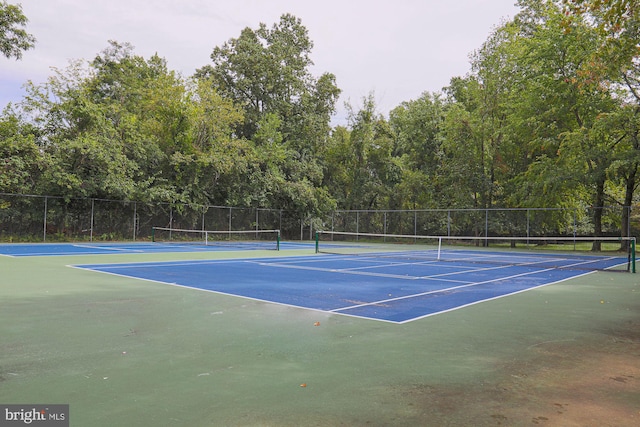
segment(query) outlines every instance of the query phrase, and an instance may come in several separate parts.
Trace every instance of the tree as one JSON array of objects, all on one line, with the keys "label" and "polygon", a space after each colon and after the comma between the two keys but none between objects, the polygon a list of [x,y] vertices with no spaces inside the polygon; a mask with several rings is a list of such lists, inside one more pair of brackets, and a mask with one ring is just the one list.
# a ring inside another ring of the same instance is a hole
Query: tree
[{"label": "tree", "polygon": [[[532,2],[520,24],[525,31],[522,38],[523,56],[521,63],[524,69],[523,93],[519,95],[518,112],[526,112],[528,126],[534,136],[532,147],[539,153],[525,175],[531,183],[537,183],[536,193],[551,200],[555,191],[556,203],[587,203],[592,209],[595,236],[602,235],[602,214],[607,198],[606,194],[608,171],[614,159],[614,153],[621,140],[612,130],[607,117],[619,108],[619,103],[606,75],[588,72],[594,54],[602,44],[602,37],[582,19],[576,18],[567,23],[561,9],[551,1],[543,4]],[[599,243],[594,243],[594,250],[599,249]],[[581,196],[585,193],[589,195],[586,200]]]},{"label": "tree", "polygon": [[[441,174],[439,179],[446,196],[446,207],[459,208],[477,208],[482,207],[482,194],[486,194],[491,182],[487,181],[485,173],[482,139],[479,137],[476,125],[475,112],[468,110],[462,103],[455,103],[448,107],[444,119],[442,135],[443,141],[442,145]],[[473,84],[474,80],[464,82],[464,84]],[[462,83],[461,79],[456,83]]]},{"label": "tree", "polygon": [[299,19],[289,14],[281,15],[280,21],[270,29],[262,22],[257,30],[245,28],[237,39],[233,39],[214,49],[211,55],[213,66],[205,66],[197,71],[196,76],[200,77],[211,76],[216,87],[222,95],[231,99],[245,110],[245,123],[238,131],[240,136],[251,139],[256,131],[258,123],[265,114],[272,113],[279,116],[283,127],[283,136],[285,141],[300,139],[300,133],[306,121],[305,116],[319,120],[326,126],[335,107],[339,91],[335,85],[335,77],[327,72],[317,79],[310,74],[309,69],[313,64],[310,55],[313,44],[309,38],[308,32]]},{"label": "tree", "polygon": [[[514,24],[507,23],[493,32],[485,43],[472,56],[472,73],[464,78],[454,78],[446,89],[451,104],[446,108],[443,144],[443,179],[452,190],[448,198],[454,206],[468,208],[488,208],[507,205],[510,194],[505,187],[522,166],[518,160],[517,143],[511,128],[512,112],[512,92],[517,91],[518,66],[515,61],[518,54]],[[460,189],[462,183],[466,184],[465,192]]]},{"label": "tree", "polygon": [[565,27],[568,31],[575,20],[581,20],[590,24],[600,35],[601,41],[598,47],[593,51],[591,59],[583,67],[582,72],[599,80],[610,79],[612,84],[621,83],[626,89],[627,98],[640,105],[640,51],[638,47],[640,40],[640,7],[636,1],[628,0],[561,0],[565,7]]},{"label": "tree", "polygon": [[394,187],[400,180],[400,169],[398,163],[393,157],[394,140],[392,131],[387,121],[380,115],[376,113],[373,95],[369,96],[363,100],[363,105],[357,112],[349,105],[349,130],[340,127],[335,130],[324,154],[325,164],[325,186],[333,190],[339,206],[345,209],[378,209],[387,207]]},{"label": "tree", "polygon": [[401,209],[415,209],[442,206],[441,189],[438,176],[442,154],[442,128],[444,117],[444,106],[439,94],[424,93],[421,97],[416,100],[404,102],[390,112],[389,123],[395,138],[395,145],[393,155],[397,158],[402,169],[402,178],[396,189],[392,198],[393,207]]},{"label": "tree", "polygon": [[185,117],[188,122],[188,129],[186,138],[189,142],[188,149],[177,150],[172,153],[170,159],[172,173],[177,187],[185,190],[191,202],[201,204],[223,204],[240,205],[247,180],[247,170],[254,157],[253,147],[248,141],[235,138],[233,134],[234,127],[243,121],[243,112],[228,99],[222,97],[207,80],[192,81],[185,98],[186,108]]},{"label": "tree", "polygon": [[634,42],[637,40],[640,22],[640,7],[636,1],[632,0],[562,0],[557,2],[566,6],[565,13],[569,17],[573,15],[589,17],[596,26],[599,31],[605,36],[606,42],[603,46],[609,46],[613,47],[621,53],[625,50],[627,54],[622,59],[627,61],[634,57],[638,57],[637,49],[634,49]]},{"label": "tree", "polygon": [[[625,189],[624,200],[625,206],[630,206],[634,198],[633,194],[638,185],[639,176],[636,171],[637,153],[638,147],[634,143],[637,133],[637,117],[640,112],[640,51],[637,47],[640,43],[640,7],[637,1],[629,0],[562,0],[565,10],[567,28],[574,19],[582,19],[590,24],[598,33],[602,40],[598,48],[594,51],[590,60],[583,68],[582,73],[594,80],[605,82],[610,86],[624,89],[617,95],[623,104],[622,111],[616,116],[626,118],[618,120],[617,133],[626,135],[620,147],[628,147],[624,154],[617,149],[615,170]],[[630,210],[625,208],[623,219],[623,232],[627,232]]]},{"label": "tree", "polygon": [[[196,74],[196,78],[209,78],[213,86],[220,95],[230,99],[243,110],[244,121],[236,127],[237,137],[253,142],[258,151],[256,159],[261,163],[261,173],[251,197],[253,203],[279,203],[281,208],[289,208],[305,216],[312,212],[303,212],[306,208],[315,211],[328,204],[326,191],[322,189],[322,168],[319,162],[318,155],[329,137],[331,116],[340,91],[335,84],[335,77],[327,72],[318,78],[312,76],[309,69],[313,64],[310,55],[313,44],[300,20],[289,14],[281,15],[280,21],[270,28],[262,24],[255,30],[246,27],[239,36],[214,49],[211,57],[214,64],[200,68]],[[269,202],[264,199],[269,193]]]},{"label": "tree", "polygon": [[[614,203],[620,205],[623,209],[621,225],[622,237],[629,237],[631,207],[634,203],[634,196],[640,184],[640,115],[637,106],[627,104],[622,106],[611,113],[602,118],[603,126],[607,126],[607,131],[614,140],[611,156],[613,160],[607,172],[608,179],[612,182],[614,189],[611,196]],[[622,241],[622,248],[627,249],[628,241]],[[615,191],[616,186],[619,190]]]},{"label": "tree", "polygon": [[44,174],[47,184],[44,194],[59,195],[68,199],[76,197],[93,197],[151,201],[159,198],[167,201],[176,198],[175,192],[168,181],[169,155],[179,146],[184,144],[186,130],[180,108],[185,89],[181,81],[168,71],[163,60],[156,56],[147,61],[133,54],[131,46],[111,42],[109,47],[88,64],[81,61],[74,61],[67,69],[59,70],[42,85],[27,84],[27,95],[21,106],[40,130],[36,141],[51,163]]},{"label": "tree", "polygon": [[0,160],[0,191],[6,193],[29,194],[35,192],[45,161],[39,148],[35,143],[37,131],[34,127],[26,123],[17,115],[6,111],[0,118]]},{"label": "tree", "polygon": [[4,0],[0,2],[0,51],[5,57],[10,58],[21,59],[23,51],[33,48],[37,39],[22,28],[27,24],[28,20],[23,13],[21,5],[13,5]]}]

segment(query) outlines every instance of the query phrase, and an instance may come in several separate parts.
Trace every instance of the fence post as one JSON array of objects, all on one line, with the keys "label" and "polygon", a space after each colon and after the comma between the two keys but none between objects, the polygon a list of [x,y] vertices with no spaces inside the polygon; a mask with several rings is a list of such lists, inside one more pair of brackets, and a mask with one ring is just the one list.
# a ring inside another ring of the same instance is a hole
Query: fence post
[{"label": "fence post", "polygon": [[[384,211],[383,216],[383,234],[387,235],[387,211]],[[385,235],[384,241],[386,242],[386,237]]]},{"label": "fence post", "polygon": [[527,226],[526,230],[527,236],[527,247],[529,246],[530,228],[530,209],[527,208],[526,213]]},{"label": "fence post", "polygon": [[[336,230],[334,228],[335,226],[335,211],[332,211],[331,220],[331,230],[332,232]],[[333,239],[333,233],[332,235],[332,241]]]},{"label": "fence post", "polygon": [[94,221],[94,206],[95,200],[93,197],[91,200],[91,210],[90,229],[90,240],[92,243],[93,239],[93,235]]},{"label": "fence post", "polygon": [[630,227],[631,221],[631,206],[628,206],[624,208],[627,209],[627,224],[626,236],[629,237],[631,236],[631,225]]},{"label": "fence post", "polygon": [[574,246],[574,250],[576,249],[577,241],[576,243],[577,229],[577,208],[574,208],[574,219],[573,223],[574,227],[573,231],[574,243],[573,248]]},{"label": "fence post", "polygon": [[136,239],[137,220],[137,202],[134,202],[134,207],[133,226],[133,241],[137,240]]},{"label": "fence post", "polygon": [[47,218],[47,212],[48,198],[49,197],[45,196],[44,205],[44,212],[43,231],[43,242],[46,242],[46,238]]},{"label": "fence post", "polygon": [[489,234],[488,225],[488,214],[489,210],[487,207],[485,210],[485,245],[483,246],[487,247],[489,246],[488,241],[488,232]]}]

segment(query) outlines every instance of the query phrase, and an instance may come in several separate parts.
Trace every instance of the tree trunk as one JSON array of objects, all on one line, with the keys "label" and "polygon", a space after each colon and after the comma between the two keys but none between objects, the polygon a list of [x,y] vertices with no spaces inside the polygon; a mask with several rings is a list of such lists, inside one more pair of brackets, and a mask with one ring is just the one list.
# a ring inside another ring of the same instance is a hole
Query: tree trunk
[{"label": "tree trunk", "polygon": [[[621,237],[629,237],[629,235],[631,208],[633,201],[634,190],[636,185],[636,179],[638,168],[637,164],[632,172],[626,177],[625,188],[625,195],[622,215],[621,228]],[[627,251],[629,248],[629,240],[622,240],[620,251]]]}]

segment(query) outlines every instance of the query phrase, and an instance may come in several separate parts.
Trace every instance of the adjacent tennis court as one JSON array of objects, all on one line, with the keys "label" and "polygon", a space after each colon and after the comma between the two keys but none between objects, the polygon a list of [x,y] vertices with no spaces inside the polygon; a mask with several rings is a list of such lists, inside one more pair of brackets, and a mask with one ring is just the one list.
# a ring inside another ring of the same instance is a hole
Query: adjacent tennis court
[{"label": "adjacent tennis court", "polygon": [[[131,243],[48,243],[26,244],[0,244],[0,255],[15,257],[46,256],[93,255],[122,254],[167,253],[218,252],[266,250],[276,250],[276,241],[268,242],[252,242],[248,241],[228,242],[222,242],[218,244],[196,244],[192,242],[158,243],[149,242]],[[277,250],[285,250],[308,249],[312,247],[311,243],[288,242],[282,242]]]}]

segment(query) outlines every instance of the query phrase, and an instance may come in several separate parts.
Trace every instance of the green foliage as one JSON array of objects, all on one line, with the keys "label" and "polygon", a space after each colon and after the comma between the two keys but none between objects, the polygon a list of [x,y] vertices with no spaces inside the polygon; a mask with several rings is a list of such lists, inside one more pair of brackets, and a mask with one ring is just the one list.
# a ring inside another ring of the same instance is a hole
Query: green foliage
[{"label": "green foliage", "polygon": [[281,17],[279,22],[270,28],[262,23],[256,31],[246,27],[237,38],[231,39],[220,47],[216,47],[211,55],[213,66],[202,67],[196,74],[199,77],[211,76],[214,85],[222,95],[232,100],[245,111],[245,120],[242,126],[237,129],[239,136],[250,140],[258,129],[258,124],[263,116],[270,113],[278,115],[282,122],[282,132],[286,141],[304,141],[308,135],[312,137],[311,143],[316,143],[319,136],[307,131],[314,129],[327,132],[330,115],[334,110],[339,90],[335,85],[335,77],[330,74],[323,74],[318,80],[308,72],[312,62],[310,54],[313,44],[300,20],[287,13]]},{"label": "green foliage", "polygon": [[[580,229],[600,232],[609,219],[602,213],[606,204],[632,205],[640,178],[640,132],[637,54],[628,49],[633,40],[637,45],[636,8],[608,24],[620,3],[571,1],[576,8],[568,10],[558,1],[521,0],[521,13],[496,29],[471,57],[470,74],[452,78],[444,93],[425,93],[394,108],[387,119],[377,112],[372,93],[356,108],[348,106],[348,125],[331,128],[330,122],[340,91],[332,74],[311,75],[313,44],[299,18],[284,14],[276,25],[247,29],[212,51],[212,64],[203,67],[189,80],[170,70],[165,60],[157,55],[147,58],[136,55],[131,44],[112,42],[90,62],[77,61],[53,74],[43,85],[27,84],[27,95],[18,108],[5,110],[0,117],[0,192],[37,193],[64,197],[67,202],[79,197],[173,203],[177,206],[222,205],[284,209],[312,224],[332,209],[395,209],[536,207],[571,208],[584,213],[584,207],[595,206],[593,218],[579,214]],[[531,217],[550,233],[561,229],[567,220],[565,212]],[[470,232],[479,232],[478,219],[470,213],[461,226]],[[494,218],[493,230],[515,230],[507,219]],[[616,38],[602,32],[603,25],[616,30]],[[403,219],[393,226],[403,230]]]},{"label": "green foliage", "polygon": [[4,0],[0,2],[0,52],[7,58],[22,59],[22,52],[34,47],[36,38],[22,28],[26,25],[28,21],[27,17],[23,14],[21,4],[13,5]]},{"label": "green foliage", "polygon": [[8,114],[0,117],[0,191],[8,193],[29,194],[33,192],[44,167],[44,159],[35,142],[36,129],[31,126],[21,123],[20,118],[14,115]]},{"label": "green foliage", "polygon": [[237,195],[232,199],[242,205],[284,208],[299,212],[304,216],[326,210],[322,205],[333,206],[322,187],[322,168],[318,157],[330,131],[330,119],[340,92],[335,83],[335,76],[326,73],[315,79],[308,70],[313,64],[310,55],[313,44],[300,20],[286,13],[271,29],[262,23],[256,30],[245,28],[239,36],[215,48],[211,56],[214,65],[201,68],[195,75],[200,79],[206,79],[224,97],[233,101],[243,112],[243,121],[234,127],[235,134],[241,139],[252,141],[253,153],[247,165],[246,178],[240,186],[243,196]]},{"label": "green foliage", "polygon": [[393,153],[401,171],[400,181],[393,192],[392,202],[393,208],[404,209],[431,208],[443,205],[442,189],[440,184],[441,164],[443,153],[443,143],[444,103],[438,94],[424,93],[421,97],[415,100],[405,102],[391,111],[389,123],[395,139],[395,144]]},{"label": "green foliage", "polygon": [[328,143],[323,155],[325,166],[325,186],[330,189],[339,206],[349,209],[378,209],[386,207],[390,202],[394,185],[399,181],[401,173],[398,160],[392,157],[394,146],[393,132],[387,121],[375,112],[375,103],[372,95],[364,99],[362,108],[356,112],[351,107],[349,115],[351,130],[340,127],[336,129]]}]

